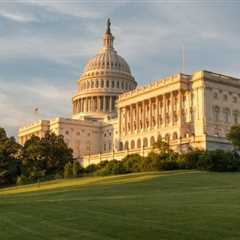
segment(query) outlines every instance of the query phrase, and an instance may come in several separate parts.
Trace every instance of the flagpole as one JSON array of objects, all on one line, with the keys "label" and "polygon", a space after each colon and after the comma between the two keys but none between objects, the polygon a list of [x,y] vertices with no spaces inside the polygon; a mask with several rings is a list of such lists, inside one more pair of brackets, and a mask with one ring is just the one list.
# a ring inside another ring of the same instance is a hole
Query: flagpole
[{"label": "flagpole", "polygon": [[185,48],[183,43],[182,48],[182,73],[186,72],[185,71]]}]

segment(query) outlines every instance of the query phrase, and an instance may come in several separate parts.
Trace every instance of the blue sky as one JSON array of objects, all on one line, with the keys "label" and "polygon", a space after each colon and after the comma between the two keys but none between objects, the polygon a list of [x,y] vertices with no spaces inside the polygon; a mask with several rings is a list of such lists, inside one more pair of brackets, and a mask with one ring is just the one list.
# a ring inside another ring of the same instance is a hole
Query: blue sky
[{"label": "blue sky", "polygon": [[[76,82],[85,64],[89,58],[93,57],[102,45],[102,36],[105,29],[106,18],[111,17],[113,34],[115,38],[115,48],[128,62],[137,81],[141,85],[181,71],[181,60],[182,46],[185,45],[185,72],[190,73],[203,69],[240,77],[240,25],[240,1],[203,0],[195,1],[99,1],[56,0],[27,0],[23,1],[1,0],[0,5],[0,126],[5,127],[10,135],[16,135],[17,128],[39,118],[50,118],[60,116],[71,117],[71,98],[76,92]],[[39,112],[37,117],[33,110],[38,106]]]}]

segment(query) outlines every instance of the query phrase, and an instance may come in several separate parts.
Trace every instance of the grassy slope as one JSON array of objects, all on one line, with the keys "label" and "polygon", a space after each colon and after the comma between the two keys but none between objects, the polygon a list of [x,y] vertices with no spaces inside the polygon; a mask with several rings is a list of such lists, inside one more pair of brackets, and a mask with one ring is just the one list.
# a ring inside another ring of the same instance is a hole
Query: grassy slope
[{"label": "grassy slope", "polygon": [[201,240],[208,239],[212,240],[231,239],[240,239],[240,173],[212,173],[188,171],[178,171],[174,172],[135,174],[102,178],[90,178],[55,181],[39,186],[35,186],[16,188],[0,191],[0,240],[6,240],[21,239],[25,240],[46,239],[57,240],[88,239],[122,239],[127,240],[140,239],[182,239]]}]

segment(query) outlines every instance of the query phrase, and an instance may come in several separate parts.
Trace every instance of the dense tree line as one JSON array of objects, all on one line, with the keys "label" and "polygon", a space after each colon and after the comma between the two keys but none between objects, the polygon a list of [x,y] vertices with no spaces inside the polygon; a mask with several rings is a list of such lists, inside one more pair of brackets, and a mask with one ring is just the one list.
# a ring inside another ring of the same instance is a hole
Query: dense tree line
[{"label": "dense tree line", "polygon": [[53,133],[47,133],[45,137],[40,139],[39,137],[33,136],[22,146],[17,143],[13,137],[8,137],[4,129],[0,127],[0,186],[8,185],[29,183],[51,179],[62,178],[76,177],[88,175],[109,175],[148,171],[176,170],[179,169],[194,169],[214,171],[240,171],[240,156],[238,152],[240,148],[240,124],[232,127],[227,137],[232,143],[234,147],[233,151],[228,151],[220,150],[210,151],[192,150],[187,153],[181,154],[171,151],[168,144],[160,140],[154,144],[153,150],[145,158],[137,154],[127,156],[121,161],[114,160],[110,161],[103,161],[98,164],[92,164],[85,168],[81,167],[78,162],[73,159],[73,154],[72,149],[68,147],[64,141],[63,136],[57,136]]}]

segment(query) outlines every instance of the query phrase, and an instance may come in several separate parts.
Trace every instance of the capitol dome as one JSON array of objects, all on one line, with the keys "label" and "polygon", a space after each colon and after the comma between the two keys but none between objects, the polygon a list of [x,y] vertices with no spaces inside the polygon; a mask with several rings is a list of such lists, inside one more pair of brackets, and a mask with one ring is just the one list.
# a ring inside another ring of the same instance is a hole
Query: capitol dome
[{"label": "capitol dome", "polygon": [[89,60],[87,64],[86,64],[78,82],[78,86],[77,95],[73,97],[73,118],[80,119],[87,117],[90,118],[103,118],[107,116],[114,116],[116,113],[116,101],[119,95],[125,92],[135,89],[137,84],[131,73],[130,67],[124,58],[120,56],[114,48],[113,45],[114,38],[111,32],[110,26],[111,24],[109,19],[108,19],[106,31],[103,38],[103,46],[95,57]]},{"label": "capitol dome", "polygon": [[131,74],[130,68],[128,64],[124,58],[118,55],[116,51],[113,49],[109,50],[102,50],[97,54],[95,58],[91,59],[86,65],[84,69],[84,73],[94,70],[104,69],[106,65],[111,70],[126,72],[126,73]]}]

